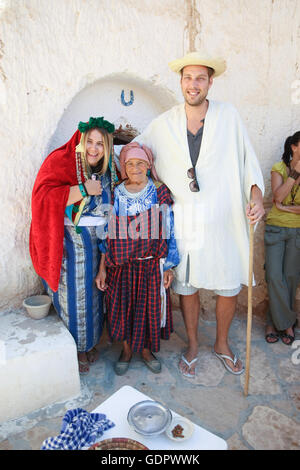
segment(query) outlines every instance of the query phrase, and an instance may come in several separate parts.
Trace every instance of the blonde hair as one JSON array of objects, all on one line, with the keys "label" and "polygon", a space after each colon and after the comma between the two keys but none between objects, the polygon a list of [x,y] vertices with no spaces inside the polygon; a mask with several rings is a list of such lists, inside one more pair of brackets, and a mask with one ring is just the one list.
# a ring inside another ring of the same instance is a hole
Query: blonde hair
[{"label": "blonde hair", "polygon": [[88,137],[91,131],[95,129],[99,131],[103,138],[103,142],[104,152],[102,168],[98,173],[99,175],[103,175],[106,173],[109,163],[109,159],[112,152],[113,142],[113,138],[112,134],[107,131],[106,129],[102,128],[93,128],[88,130],[88,131],[84,133],[83,147],[84,151],[83,154],[85,169],[88,176],[89,177],[95,172],[93,168],[88,164],[86,156],[86,145]]}]

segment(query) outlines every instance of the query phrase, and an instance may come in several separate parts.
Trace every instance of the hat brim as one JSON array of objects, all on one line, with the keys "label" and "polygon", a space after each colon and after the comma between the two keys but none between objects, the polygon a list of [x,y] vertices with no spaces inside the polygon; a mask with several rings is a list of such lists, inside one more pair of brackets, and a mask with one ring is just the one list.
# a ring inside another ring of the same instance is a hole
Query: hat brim
[{"label": "hat brim", "polygon": [[194,57],[196,56],[190,57],[192,56],[185,56],[184,58],[178,59],[172,61],[168,64],[171,70],[179,74],[183,68],[190,65],[200,65],[212,68],[214,71],[213,77],[216,77],[220,75],[225,72],[226,68],[226,64],[225,60],[217,58],[218,59],[211,59],[201,58],[200,56]]}]

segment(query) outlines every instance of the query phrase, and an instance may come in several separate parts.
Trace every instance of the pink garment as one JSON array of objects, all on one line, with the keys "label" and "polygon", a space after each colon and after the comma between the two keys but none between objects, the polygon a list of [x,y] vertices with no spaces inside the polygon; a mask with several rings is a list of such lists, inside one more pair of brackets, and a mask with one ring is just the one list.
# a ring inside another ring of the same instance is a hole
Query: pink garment
[{"label": "pink garment", "polygon": [[121,151],[119,159],[120,159],[120,166],[121,176],[122,180],[126,179],[127,177],[125,169],[125,166],[129,159],[137,159],[146,161],[149,164],[152,176],[156,181],[158,178],[155,167],[153,161],[154,160],[152,152],[149,147],[145,146],[146,145],[141,145],[137,142],[131,142],[123,147]]}]

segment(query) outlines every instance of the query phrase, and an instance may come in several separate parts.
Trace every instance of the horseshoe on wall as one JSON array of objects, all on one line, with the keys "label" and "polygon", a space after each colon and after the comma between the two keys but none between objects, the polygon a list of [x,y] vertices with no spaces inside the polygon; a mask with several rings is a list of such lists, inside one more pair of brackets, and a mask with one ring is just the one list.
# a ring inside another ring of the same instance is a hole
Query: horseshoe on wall
[{"label": "horseshoe on wall", "polygon": [[124,90],[122,90],[121,95],[121,101],[124,106],[129,106],[133,104],[134,100],[134,94],[132,90],[130,90],[130,99],[129,101],[125,101],[125,97]]}]

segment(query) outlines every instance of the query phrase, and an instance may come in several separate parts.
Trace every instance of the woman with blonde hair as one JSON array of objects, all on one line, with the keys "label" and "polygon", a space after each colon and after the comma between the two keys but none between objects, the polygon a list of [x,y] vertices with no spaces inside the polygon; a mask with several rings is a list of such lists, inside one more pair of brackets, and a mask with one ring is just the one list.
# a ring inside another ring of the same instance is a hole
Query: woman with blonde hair
[{"label": "woman with blonde hair", "polygon": [[101,118],[90,118],[88,123],[80,122],[77,130],[67,143],[54,151],[46,158],[39,171],[34,186],[32,196],[32,220],[30,234],[30,252],[34,268],[41,278],[58,314],[71,333],[77,345],[79,366],[80,373],[88,373],[90,363],[95,362],[99,353],[95,347],[99,342],[102,331],[103,319],[103,293],[96,288],[94,281],[99,265],[99,254],[98,243],[107,221],[106,213],[116,176],[113,154],[113,139],[114,125]]}]

